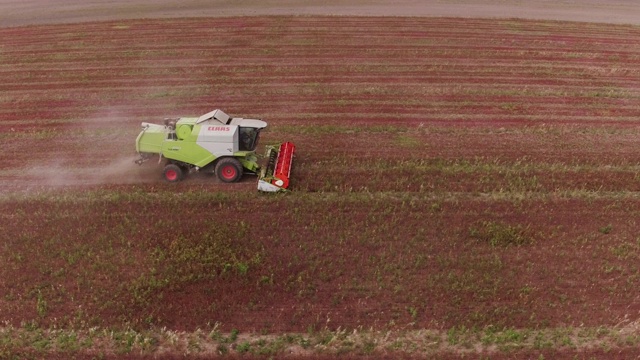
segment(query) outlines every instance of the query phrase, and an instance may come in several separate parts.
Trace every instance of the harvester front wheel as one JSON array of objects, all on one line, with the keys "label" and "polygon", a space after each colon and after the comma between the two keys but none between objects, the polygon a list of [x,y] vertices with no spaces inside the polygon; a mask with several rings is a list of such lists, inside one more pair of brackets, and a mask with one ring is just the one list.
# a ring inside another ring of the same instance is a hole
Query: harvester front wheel
[{"label": "harvester front wheel", "polygon": [[175,164],[169,164],[167,165],[166,165],[163,172],[164,176],[165,179],[169,182],[175,182],[179,181],[183,178],[184,174],[183,170],[177,165]]},{"label": "harvester front wheel", "polygon": [[215,167],[215,171],[216,175],[222,182],[229,183],[235,182],[239,181],[243,174],[243,168],[241,163],[237,159],[233,158],[224,158],[219,160]]}]

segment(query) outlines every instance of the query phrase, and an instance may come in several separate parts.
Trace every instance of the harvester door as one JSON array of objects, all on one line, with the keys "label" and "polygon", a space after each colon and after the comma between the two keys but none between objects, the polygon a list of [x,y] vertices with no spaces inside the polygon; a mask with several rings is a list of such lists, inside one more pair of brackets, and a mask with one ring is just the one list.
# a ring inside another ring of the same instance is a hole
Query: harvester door
[{"label": "harvester door", "polygon": [[239,141],[240,139],[239,147],[240,151],[254,151],[257,145],[258,141],[257,142],[260,129],[248,127],[239,127]]}]

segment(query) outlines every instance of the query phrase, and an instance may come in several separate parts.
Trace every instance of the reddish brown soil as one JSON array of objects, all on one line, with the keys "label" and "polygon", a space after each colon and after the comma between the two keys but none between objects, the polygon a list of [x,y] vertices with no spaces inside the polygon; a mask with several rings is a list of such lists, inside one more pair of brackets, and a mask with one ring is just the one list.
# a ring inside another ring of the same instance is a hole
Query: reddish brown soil
[{"label": "reddish brown soil", "polygon": [[[120,21],[0,28],[0,120],[4,151],[0,155],[0,256],[0,313],[5,324],[71,328],[102,327],[162,327],[191,331],[221,323],[221,330],[260,333],[306,332],[329,328],[396,330],[471,328],[506,328],[613,327],[640,317],[637,221],[640,214],[639,121],[640,29],[636,26],[541,21],[446,18],[332,17],[273,16]],[[270,125],[263,143],[291,140],[298,144],[291,194],[266,197],[255,192],[255,179],[248,176],[240,184],[223,185],[208,175],[195,174],[176,186],[161,183],[159,164],[134,165],[133,143],[141,121],[159,122],[165,117],[200,114],[218,106],[237,116],[264,118]],[[491,225],[510,242],[524,237],[524,243],[491,245]],[[637,355],[637,350],[620,350],[619,358]],[[554,357],[556,350],[523,355]],[[602,354],[596,349],[579,353],[587,357]]]}]

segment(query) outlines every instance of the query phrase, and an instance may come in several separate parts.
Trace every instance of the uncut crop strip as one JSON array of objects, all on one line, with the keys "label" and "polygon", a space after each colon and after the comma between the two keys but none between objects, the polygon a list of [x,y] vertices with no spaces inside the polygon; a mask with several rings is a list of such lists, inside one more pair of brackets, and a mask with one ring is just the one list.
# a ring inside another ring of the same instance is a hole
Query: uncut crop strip
[{"label": "uncut crop strip", "polygon": [[535,329],[513,329],[499,330],[488,328],[483,330],[460,328],[453,328],[448,331],[421,330],[415,331],[373,331],[369,329],[351,332],[345,329],[319,331],[310,333],[290,333],[279,335],[243,333],[237,330],[226,332],[220,331],[217,323],[206,329],[198,329],[192,332],[171,330],[166,328],[140,331],[129,329],[116,331],[94,327],[88,330],[46,330],[6,327],[0,330],[0,338],[8,344],[5,349],[23,357],[51,356],[82,358],[91,358],[91,354],[113,352],[126,356],[150,357],[161,353],[165,355],[183,353],[185,348],[189,348],[189,355],[198,357],[237,356],[241,354],[245,358],[262,358],[266,356],[289,356],[293,353],[300,357],[311,357],[315,359],[331,359],[349,352],[376,357],[387,356],[391,353],[406,358],[436,357],[440,359],[454,359],[484,355],[494,359],[541,356],[557,358],[569,358],[576,353],[584,357],[603,358],[610,357],[612,353],[624,358],[633,358],[639,351],[636,346],[639,339],[631,335],[638,323],[626,322],[616,327]]}]

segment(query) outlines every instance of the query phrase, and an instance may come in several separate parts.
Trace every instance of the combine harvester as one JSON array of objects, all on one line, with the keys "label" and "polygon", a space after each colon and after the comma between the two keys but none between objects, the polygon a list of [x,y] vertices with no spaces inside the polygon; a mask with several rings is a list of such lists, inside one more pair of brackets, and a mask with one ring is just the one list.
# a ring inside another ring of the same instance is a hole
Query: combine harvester
[{"label": "combine harvester", "polygon": [[257,146],[260,132],[268,125],[265,121],[255,119],[233,118],[218,109],[196,118],[186,117],[175,119],[165,119],[164,125],[142,122],[142,130],[136,140],[136,150],[140,155],[140,159],[135,162],[139,165],[158,154],[160,163],[164,157],[166,163],[163,173],[166,180],[170,182],[180,181],[191,171],[213,172],[222,182],[230,183],[239,181],[245,172],[258,175],[258,190],[268,192],[285,191],[289,186],[289,180],[295,148],[294,143],[286,142],[276,146],[267,146],[267,152],[265,156],[268,160],[266,166],[260,167],[255,150]]}]

